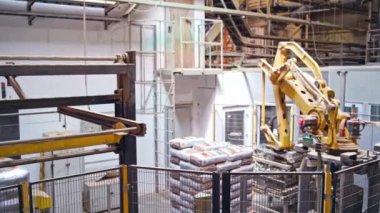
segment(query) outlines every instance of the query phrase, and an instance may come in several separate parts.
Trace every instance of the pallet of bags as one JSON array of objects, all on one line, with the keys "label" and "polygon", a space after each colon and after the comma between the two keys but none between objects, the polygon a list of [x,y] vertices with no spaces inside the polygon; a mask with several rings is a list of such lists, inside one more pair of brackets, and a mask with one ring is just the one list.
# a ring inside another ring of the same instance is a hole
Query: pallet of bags
[{"label": "pallet of bags", "polygon": [[[205,142],[203,138],[194,137],[192,136],[188,136],[190,137],[176,138],[169,142],[170,148],[170,168],[175,169],[181,169],[180,164],[182,162],[189,162],[191,154],[199,152],[191,148],[196,144],[203,143]],[[180,199],[180,183],[181,171],[170,171],[170,178],[169,182],[170,192],[172,196],[170,198],[172,208],[172,212],[188,212],[189,209],[191,209],[191,205],[188,201]]]},{"label": "pallet of bags", "polygon": [[230,144],[226,142],[205,142],[203,143],[198,143],[193,146],[193,149],[200,151],[207,151],[216,150],[227,147]]},{"label": "pallet of bags", "polygon": [[[170,152],[170,168],[176,169],[180,170],[181,168],[180,166],[181,162],[189,162],[190,160],[190,156],[193,152],[194,153],[200,152],[189,148],[185,148],[181,149],[183,150],[175,149],[171,147]],[[170,178],[179,182],[180,180],[181,172],[179,171],[171,171],[170,174]],[[186,145],[183,144],[180,144],[182,147]],[[172,190],[172,186],[170,184],[170,186]]]},{"label": "pallet of bags", "polygon": [[226,161],[227,159],[227,155],[223,153],[218,150],[211,150],[209,151],[204,151],[196,153],[190,155],[190,163],[195,166],[200,167],[215,166],[215,164],[221,163]]},{"label": "pallet of bags", "polygon": [[[201,146],[201,144],[197,144],[192,148],[198,147],[196,149],[197,153],[192,153],[190,156],[190,162],[182,161],[180,163],[180,168],[184,170],[191,170],[203,172],[217,172],[217,165],[225,162],[227,156],[224,154],[216,150],[221,147],[225,147],[225,144],[216,144],[216,146],[212,148],[211,144],[206,144],[205,146]],[[197,195],[203,195],[210,192],[212,188],[212,174],[204,174],[196,172],[192,173],[190,172],[186,172],[182,174],[180,179],[182,199],[186,200],[195,204]],[[200,201],[205,204],[201,208],[206,208],[210,205],[209,207],[211,208],[211,204],[208,204],[204,199]],[[197,209],[193,209],[194,212]]]},{"label": "pallet of bags", "polygon": [[204,138],[197,137],[191,136],[187,136],[189,137],[177,138],[173,139],[169,141],[169,143],[170,147],[174,149],[181,150],[187,148],[191,148],[196,144],[200,143],[204,143],[205,142]]},{"label": "pallet of bags", "polygon": [[230,145],[230,146],[223,148],[219,149],[219,151],[227,155],[227,160],[232,162],[233,161],[242,160],[249,161],[250,158],[252,158],[253,152],[253,151],[252,147],[240,146],[234,145]]},{"label": "pallet of bags", "polygon": [[219,173],[228,172],[232,170],[237,169],[241,166],[242,162],[241,160],[236,160],[238,161],[227,161],[216,164],[216,171]]},{"label": "pallet of bags", "polygon": [[193,148],[187,148],[180,150],[174,149],[170,149],[170,161],[171,163],[176,165],[180,165],[181,160],[182,161],[186,162],[190,162],[190,158],[192,154],[199,153],[200,151],[192,149]]}]

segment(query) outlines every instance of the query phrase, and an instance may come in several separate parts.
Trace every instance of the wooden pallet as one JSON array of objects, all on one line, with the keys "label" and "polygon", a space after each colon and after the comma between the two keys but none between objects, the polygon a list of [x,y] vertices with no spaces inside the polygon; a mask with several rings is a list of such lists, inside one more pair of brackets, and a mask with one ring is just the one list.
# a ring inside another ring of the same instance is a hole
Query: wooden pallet
[{"label": "wooden pallet", "polygon": [[270,8],[271,5],[272,7],[273,1],[271,0],[246,0],[246,6],[247,10],[256,10],[266,8],[268,7],[268,3]]}]

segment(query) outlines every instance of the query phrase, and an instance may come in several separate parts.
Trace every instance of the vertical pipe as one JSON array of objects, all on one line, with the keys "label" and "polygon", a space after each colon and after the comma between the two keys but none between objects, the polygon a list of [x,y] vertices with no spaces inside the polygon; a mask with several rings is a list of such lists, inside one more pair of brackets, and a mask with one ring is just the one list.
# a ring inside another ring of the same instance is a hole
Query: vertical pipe
[{"label": "vertical pipe", "polygon": [[220,213],[220,174],[218,173],[213,173],[212,176],[212,212],[215,213]]},{"label": "vertical pipe", "polygon": [[164,109],[164,122],[165,130],[164,128],[165,136],[165,140],[164,138],[165,144],[164,142],[165,148],[165,163],[166,167],[168,167],[170,166],[169,161],[169,142],[170,138],[169,133],[170,135],[169,125],[170,127],[169,120],[169,110],[170,110],[168,106],[165,106]]},{"label": "vertical pipe", "polygon": [[346,77],[348,72],[346,71],[338,71],[337,73],[340,78],[340,97],[341,103],[340,107],[343,112],[344,110],[345,103],[346,97]]},{"label": "vertical pipe", "polygon": [[[155,53],[153,54],[154,59],[153,76],[153,87],[154,91],[153,96],[154,112],[153,117],[154,115],[154,138],[155,154],[154,159],[155,157],[155,166],[158,167],[159,165],[158,153],[159,149],[158,144],[158,117],[157,119],[158,114],[158,110],[157,103],[158,105],[158,100],[157,93],[158,95],[157,84],[157,77],[156,73],[157,69],[157,51],[157,32],[156,25],[153,25],[154,38],[153,39],[154,45],[153,43]],[[156,169],[155,174],[155,190],[157,194],[159,191],[159,181],[158,172]]]},{"label": "vertical pipe", "polygon": [[229,213],[230,211],[230,204],[231,200],[230,196],[231,186],[231,174],[229,173],[222,173],[222,213]]},{"label": "vertical pipe", "polygon": [[184,43],[183,45],[183,25],[182,27],[184,20],[183,22],[183,17],[180,17],[180,21],[179,25],[180,29],[179,31],[180,37],[180,63],[181,71],[183,71],[184,67],[184,60],[183,56],[184,52],[183,47]]}]

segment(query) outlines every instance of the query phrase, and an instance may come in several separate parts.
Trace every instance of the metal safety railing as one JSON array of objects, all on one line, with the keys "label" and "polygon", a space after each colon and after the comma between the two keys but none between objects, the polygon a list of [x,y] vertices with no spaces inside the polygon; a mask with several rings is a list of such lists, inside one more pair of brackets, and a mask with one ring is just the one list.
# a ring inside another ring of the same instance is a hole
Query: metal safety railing
[{"label": "metal safety railing", "polygon": [[109,212],[113,210],[120,210],[120,176],[121,166],[120,168],[116,168],[81,174],[57,178],[43,180],[30,183],[30,193],[31,199],[30,205],[31,212],[53,212],[57,213],[62,212]]},{"label": "metal safety railing", "polygon": [[329,172],[263,172],[219,173],[203,171],[194,171],[130,165],[130,166],[123,165],[116,168],[69,176],[49,179],[0,188],[0,212],[72,212],[134,212],[147,213],[155,212],[159,213],[166,212],[216,212],[220,213],[237,212],[360,212],[378,212],[380,208],[380,159],[345,168],[332,173],[332,179]]},{"label": "metal safety railing", "polygon": [[12,213],[21,212],[23,211],[22,194],[22,185],[11,185],[13,186],[3,187],[5,188],[0,188],[0,212],[8,212]]},{"label": "metal safety railing", "polygon": [[228,209],[232,212],[322,212],[323,204],[324,172],[250,172],[248,173],[227,173],[223,174],[223,186],[226,185],[223,189],[223,209]]},{"label": "metal safety railing", "polygon": [[337,171],[333,173],[333,195],[332,212],[337,212],[341,213],[346,212],[379,212],[380,208],[380,159],[369,161],[369,162]]},{"label": "metal safety railing", "polygon": [[134,188],[134,194],[131,196],[136,199],[130,199],[130,205],[133,206],[132,212],[142,212],[146,213],[155,212],[220,212],[220,174],[216,173],[196,171],[170,169],[135,166],[128,166],[128,175],[134,175],[138,178],[135,180],[130,180],[129,185],[130,187]]}]

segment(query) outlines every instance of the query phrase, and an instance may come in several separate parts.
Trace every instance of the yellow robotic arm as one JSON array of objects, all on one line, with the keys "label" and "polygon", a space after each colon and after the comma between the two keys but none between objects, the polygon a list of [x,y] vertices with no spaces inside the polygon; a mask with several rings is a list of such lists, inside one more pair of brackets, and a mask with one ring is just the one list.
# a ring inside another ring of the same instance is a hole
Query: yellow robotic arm
[{"label": "yellow robotic arm", "polygon": [[[275,98],[278,128],[278,140],[271,130],[265,123],[265,80],[263,76],[263,88],[262,129],[270,146],[274,149],[280,151],[293,149],[293,144],[290,139],[289,123],[287,117],[285,97],[289,97],[302,112],[303,125],[307,127],[309,133],[320,138],[323,143],[327,144],[327,148],[332,151],[352,151],[357,150],[356,140],[358,136],[349,135],[346,126],[349,115],[340,111],[339,107],[340,103],[335,97],[335,93],[327,86],[317,63],[295,42],[280,42],[278,48],[272,67],[266,60],[262,60],[259,64],[266,76],[268,76],[272,84]],[[296,63],[296,59],[288,59],[291,53],[295,55],[299,59],[310,69],[314,76],[313,77],[300,70]]]}]

